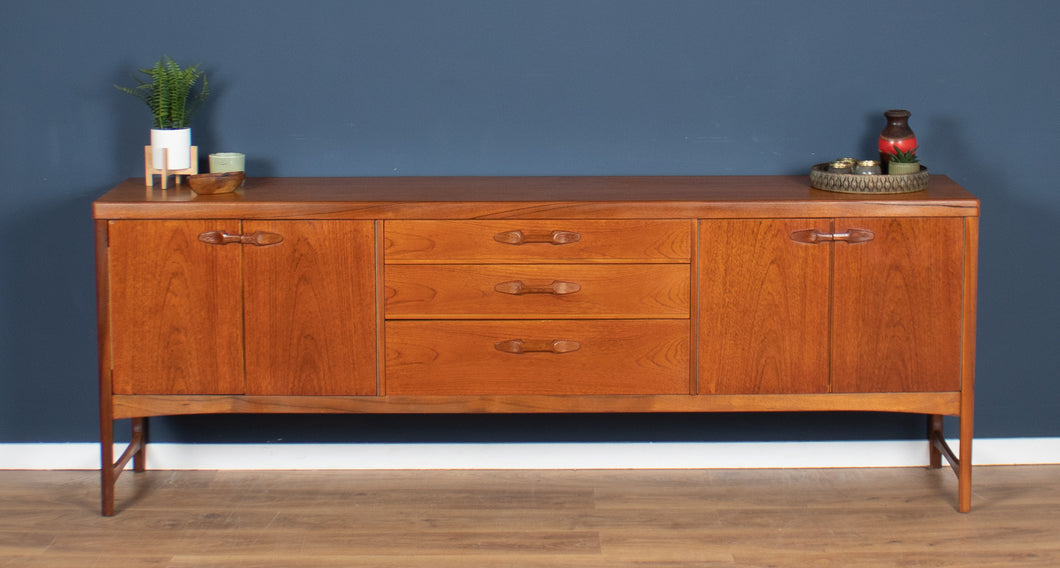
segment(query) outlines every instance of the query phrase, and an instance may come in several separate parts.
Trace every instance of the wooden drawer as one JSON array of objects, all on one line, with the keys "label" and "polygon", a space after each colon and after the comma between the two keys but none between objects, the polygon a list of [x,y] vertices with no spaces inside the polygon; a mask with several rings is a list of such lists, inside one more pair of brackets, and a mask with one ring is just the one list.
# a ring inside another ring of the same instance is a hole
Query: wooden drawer
[{"label": "wooden drawer", "polygon": [[689,394],[689,322],[685,320],[610,320],[606,321],[394,321],[386,322],[386,394],[391,395],[580,395],[603,394]]},{"label": "wooden drawer", "polygon": [[582,319],[619,318],[688,318],[689,312],[690,277],[689,266],[684,264],[584,265],[544,264],[518,265],[390,265],[385,268],[385,317],[393,318],[521,319],[577,318]]},{"label": "wooden drawer", "polygon": [[424,262],[457,263],[571,262],[587,261],[604,262],[690,262],[693,221],[686,220],[505,220],[497,221],[461,220],[457,221],[386,221],[385,226],[385,263],[420,263]]}]

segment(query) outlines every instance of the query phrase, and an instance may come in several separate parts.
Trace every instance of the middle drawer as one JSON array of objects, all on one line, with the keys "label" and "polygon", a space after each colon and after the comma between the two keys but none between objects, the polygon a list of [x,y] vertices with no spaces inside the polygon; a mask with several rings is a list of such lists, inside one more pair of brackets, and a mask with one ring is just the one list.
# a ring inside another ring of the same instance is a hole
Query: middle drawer
[{"label": "middle drawer", "polygon": [[578,265],[567,264],[502,265],[387,265],[384,274],[385,290],[384,311],[386,319],[576,319],[625,318],[680,319],[690,317],[690,268],[684,264]]}]

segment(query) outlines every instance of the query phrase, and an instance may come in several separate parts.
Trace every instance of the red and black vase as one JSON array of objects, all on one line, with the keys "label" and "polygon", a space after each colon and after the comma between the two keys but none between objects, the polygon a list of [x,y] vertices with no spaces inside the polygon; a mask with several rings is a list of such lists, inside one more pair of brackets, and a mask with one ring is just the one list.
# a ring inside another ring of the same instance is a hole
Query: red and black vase
[{"label": "red and black vase", "polygon": [[884,113],[887,120],[887,124],[879,136],[878,143],[881,164],[888,164],[892,155],[896,155],[897,151],[906,152],[913,150],[918,146],[915,135],[909,126],[908,121],[911,114],[908,110],[895,109],[889,110]]}]

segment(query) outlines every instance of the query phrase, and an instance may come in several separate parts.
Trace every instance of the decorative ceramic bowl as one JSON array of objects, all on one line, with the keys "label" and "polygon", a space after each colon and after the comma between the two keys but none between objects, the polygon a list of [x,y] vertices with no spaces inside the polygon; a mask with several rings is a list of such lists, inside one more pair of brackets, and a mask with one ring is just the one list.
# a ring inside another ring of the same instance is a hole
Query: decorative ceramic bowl
[{"label": "decorative ceramic bowl", "polygon": [[237,188],[244,182],[246,175],[244,171],[238,171],[234,172],[216,173],[190,175],[186,177],[191,190],[198,194],[207,195],[229,193],[233,191]]}]

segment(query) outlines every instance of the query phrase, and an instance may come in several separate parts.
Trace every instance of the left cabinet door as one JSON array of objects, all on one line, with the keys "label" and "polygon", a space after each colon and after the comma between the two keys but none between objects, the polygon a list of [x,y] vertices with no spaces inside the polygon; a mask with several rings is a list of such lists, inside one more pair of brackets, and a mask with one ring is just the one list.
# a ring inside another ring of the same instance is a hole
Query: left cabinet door
[{"label": "left cabinet door", "polygon": [[830,233],[831,221],[826,219],[709,219],[700,222],[699,302],[699,394],[796,394],[826,393],[829,389],[828,354],[830,265],[828,245],[809,245],[792,240],[792,233],[809,229]]},{"label": "left cabinet door", "polygon": [[112,338],[113,388],[114,394],[240,394],[244,391],[243,358],[241,270],[240,246],[214,246],[202,242],[197,238],[204,232],[220,230],[235,234],[240,233],[240,222],[200,220],[162,221],[121,220],[109,222],[110,325]]}]

